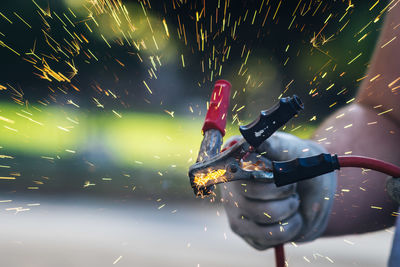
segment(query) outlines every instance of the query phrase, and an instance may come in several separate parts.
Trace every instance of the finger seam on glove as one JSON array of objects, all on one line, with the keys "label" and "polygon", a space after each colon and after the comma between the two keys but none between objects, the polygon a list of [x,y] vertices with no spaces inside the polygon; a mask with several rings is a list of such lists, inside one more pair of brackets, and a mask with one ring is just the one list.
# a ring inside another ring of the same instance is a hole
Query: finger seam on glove
[{"label": "finger seam on glove", "polygon": [[[252,220],[244,215],[240,215],[244,217],[243,218],[259,226],[266,227],[271,226],[275,226],[284,224],[285,222],[296,216],[296,214],[300,214],[299,211],[297,211],[292,214],[284,219],[277,221],[279,222],[271,223],[262,223]],[[238,217],[241,219],[242,217]]]},{"label": "finger seam on glove", "polygon": [[286,196],[280,197],[279,196],[273,199],[266,199],[252,198],[243,194],[241,194],[245,199],[251,201],[249,202],[262,203],[267,203],[277,201],[279,201],[294,197],[298,197],[296,198],[299,199],[299,196],[297,192],[294,193]]}]

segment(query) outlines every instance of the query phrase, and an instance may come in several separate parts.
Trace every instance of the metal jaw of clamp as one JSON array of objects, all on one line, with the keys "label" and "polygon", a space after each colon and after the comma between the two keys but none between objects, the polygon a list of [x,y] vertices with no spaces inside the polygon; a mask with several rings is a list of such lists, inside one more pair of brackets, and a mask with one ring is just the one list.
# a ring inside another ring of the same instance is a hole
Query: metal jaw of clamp
[{"label": "metal jaw of clamp", "polygon": [[206,195],[210,194],[215,184],[239,180],[253,180],[269,182],[273,182],[273,174],[271,170],[263,168],[263,170],[259,169],[254,169],[248,170],[248,168],[242,168],[243,158],[253,149],[245,139],[241,139],[241,140],[217,155],[204,161],[196,163],[189,168],[189,176],[191,185],[197,196],[198,195]]}]

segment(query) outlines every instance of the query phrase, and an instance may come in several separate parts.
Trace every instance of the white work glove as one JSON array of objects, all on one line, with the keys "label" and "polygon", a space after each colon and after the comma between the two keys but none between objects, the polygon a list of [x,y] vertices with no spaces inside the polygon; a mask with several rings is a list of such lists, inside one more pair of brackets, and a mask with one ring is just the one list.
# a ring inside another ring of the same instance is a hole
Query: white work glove
[{"label": "white work glove", "polygon": [[[332,172],[318,177],[278,188],[274,183],[247,181],[237,181],[225,183],[220,186],[224,205],[232,230],[252,246],[257,249],[262,250],[290,241],[311,241],[320,236],[326,228],[333,201],[334,194],[336,190],[336,174]],[[285,161],[300,157],[307,157],[327,152],[324,148],[313,141],[300,139],[287,133],[277,132],[259,146],[256,153],[251,153],[247,160],[254,162],[261,159],[267,166],[271,166],[270,161]],[[236,136],[228,140],[226,144],[239,140],[243,137]]]}]

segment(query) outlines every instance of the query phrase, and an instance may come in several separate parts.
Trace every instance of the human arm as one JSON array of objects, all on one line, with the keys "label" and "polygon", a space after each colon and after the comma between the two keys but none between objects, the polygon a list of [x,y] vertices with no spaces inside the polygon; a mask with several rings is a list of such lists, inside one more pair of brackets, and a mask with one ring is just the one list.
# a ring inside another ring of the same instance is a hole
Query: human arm
[{"label": "human arm", "polygon": [[[387,17],[373,55],[367,74],[360,87],[355,103],[339,110],[326,119],[316,132],[313,139],[321,144],[331,153],[342,155],[348,153],[373,157],[396,164],[400,164],[400,77],[400,4],[396,4],[388,9]],[[368,232],[385,228],[393,225],[395,218],[391,213],[398,210],[398,205],[391,200],[385,190],[386,175],[372,171],[365,171],[353,168],[347,168],[340,171],[338,175],[338,186],[329,223],[324,235],[337,235]]]}]

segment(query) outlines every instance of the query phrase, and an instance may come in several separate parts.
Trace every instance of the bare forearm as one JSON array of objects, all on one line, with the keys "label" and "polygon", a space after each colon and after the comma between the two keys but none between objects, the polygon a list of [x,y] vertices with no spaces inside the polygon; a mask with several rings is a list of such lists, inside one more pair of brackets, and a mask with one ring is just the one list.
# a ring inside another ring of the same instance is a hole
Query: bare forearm
[{"label": "bare forearm", "polygon": [[[367,74],[360,87],[355,103],[340,110],[331,116],[320,126],[315,135],[314,139],[326,147],[330,153],[345,154],[352,154],[373,157],[396,164],[400,164],[400,153],[399,149],[400,139],[400,53],[400,3],[397,2],[388,8],[388,13],[378,42],[375,49]],[[371,171],[362,170],[355,168],[342,169],[338,174],[338,186],[330,219],[325,235],[335,235],[359,233],[377,230],[393,225],[395,217],[391,214],[399,208],[389,197],[385,190],[386,175]]]},{"label": "bare forearm", "polygon": [[396,5],[389,7],[379,40],[375,48],[366,77],[364,78],[357,96],[358,103],[380,112],[387,112],[384,116],[394,121],[400,125],[400,112],[399,108],[400,98],[400,2],[396,1]]},{"label": "bare forearm", "polygon": [[[357,168],[345,168],[338,172],[338,186],[330,219],[325,235],[337,235],[367,232],[381,229],[393,225],[395,217],[391,214],[398,209],[397,205],[390,200],[385,190],[386,175],[371,171],[362,170]],[[396,164],[400,164],[400,153],[396,150],[399,144],[400,136],[400,127],[390,120],[379,115],[374,111],[357,104],[354,104],[335,113],[321,125],[315,135],[314,140],[325,146],[330,153],[335,153],[340,155],[351,154],[375,157]]]}]

